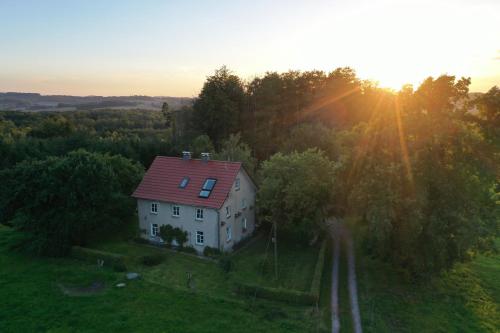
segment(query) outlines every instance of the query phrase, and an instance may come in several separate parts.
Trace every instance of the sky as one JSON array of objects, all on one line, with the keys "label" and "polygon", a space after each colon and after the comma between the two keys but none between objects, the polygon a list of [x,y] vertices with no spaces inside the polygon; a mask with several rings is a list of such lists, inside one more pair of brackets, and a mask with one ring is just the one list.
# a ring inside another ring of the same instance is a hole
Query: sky
[{"label": "sky", "polygon": [[307,70],[315,69],[329,71],[338,67],[349,66],[355,69],[361,79],[370,79],[378,82],[380,86],[398,89],[405,83],[417,85],[427,77],[447,74],[472,78],[471,91],[486,91],[494,85],[500,85],[500,0],[390,0],[270,1],[208,0],[202,1],[60,0],[0,0],[0,91],[37,92],[44,94],[90,95],[120,95],[197,96],[205,79],[221,66],[226,65],[244,80],[249,80],[268,71]]}]

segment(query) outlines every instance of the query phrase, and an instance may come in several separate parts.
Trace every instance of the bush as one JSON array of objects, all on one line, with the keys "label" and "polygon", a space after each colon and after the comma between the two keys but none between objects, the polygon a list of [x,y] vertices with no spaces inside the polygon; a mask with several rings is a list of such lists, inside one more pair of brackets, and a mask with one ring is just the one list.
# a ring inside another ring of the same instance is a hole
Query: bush
[{"label": "bush", "polygon": [[192,246],[189,246],[185,247],[181,247],[180,246],[179,251],[192,254],[198,254],[197,250]]},{"label": "bush", "polygon": [[174,238],[173,226],[172,228],[172,226],[167,224],[168,225],[164,225],[160,226],[160,236],[167,244],[171,244]]},{"label": "bush", "polygon": [[173,240],[176,240],[179,245],[181,249],[186,241],[187,241],[188,237],[187,232],[181,229],[167,224],[168,225],[164,225],[160,226],[160,236],[167,244],[171,244]]},{"label": "bush", "polygon": [[123,272],[127,271],[127,268],[125,264],[123,263],[115,263],[112,268],[116,272]]},{"label": "bush", "polygon": [[182,248],[187,241],[188,240],[188,236],[187,232],[178,228],[174,228],[174,237],[180,247]]},{"label": "bush", "polygon": [[141,257],[141,261],[143,265],[150,266],[154,266],[158,265],[164,261],[166,259],[164,255],[162,254],[154,254],[150,255],[146,255]]},{"label": "bush", "polygon": [[226,273],[229,273],[233,268],[233,264],[232,260],[229,255],[223,254],[219,259],[218,264],[221,269]]},{"label": "bush", "polygon": [[316,296],[310,293],[297,291],[286,289],[264,287],[250,284],[237,283],[237,292],[241,294],[249,296],[253,296],[265,299],[273,300],[295,304],[307,305],[311,305],[316,304],[317,300]]},{"label": "bush", "polygon": [[142,237],[136,237],[135,239],[134,237],[134,242],[140,244],[150,244],[149,240],[146,239]]},{"label": "bush", "polygon": [[248,236],[237,243],[233,246],[233,251],[239,250],[240,249],[250,242],[250,241],[254,239],[254,237],[252,237]]},{"label": "bush", "polygon": [[209,247],[208,246],[204,248],[203,255],[209,257],[217,257],[221,255],[221,251],[217,248]]},{"label": "bush", "polygon": [[97,264],[101,260],[104,266],[112,268],[118,271],[123,271],[127,270],[127,268],[124,261],[125,257],[121,255],[102,251],[81,247],[77,246],[73,246],[71,250],[71,256],[76,259],[82,260],[90,263]]}]

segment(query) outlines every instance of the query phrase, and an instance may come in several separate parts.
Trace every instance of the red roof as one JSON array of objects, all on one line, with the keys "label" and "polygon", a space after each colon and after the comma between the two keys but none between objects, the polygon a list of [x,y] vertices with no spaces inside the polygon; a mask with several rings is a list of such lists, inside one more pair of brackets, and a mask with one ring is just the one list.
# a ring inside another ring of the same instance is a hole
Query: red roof
[{"label": "red roof", "polygon": [[[210,160],[206,162],[199,159],[195,159],[183,160],[182,158],[174,157],[157,156],[146,173],[142,181],[132,195],[132,197],[195,206],[200,206],[212,208],[221,208],[231,189],[234,181],[241,167],[241,162],[233,162]],[[208,198],[200,198],[199,194],[205,181],[208,177],[218,180]],[[185,188],[180,188],[179,186],[184,177],[189,177],[189,182]]]}]

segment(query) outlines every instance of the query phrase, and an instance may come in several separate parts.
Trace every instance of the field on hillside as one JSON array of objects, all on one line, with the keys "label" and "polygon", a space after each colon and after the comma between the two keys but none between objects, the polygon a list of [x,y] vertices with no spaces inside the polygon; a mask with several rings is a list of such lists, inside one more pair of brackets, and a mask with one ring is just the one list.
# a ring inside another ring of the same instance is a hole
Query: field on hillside
[{"label": "field on hillside", "polygon": [[[10,252],[6,248],[12,233],[8,228],[0,226],[0,300],[0,332],[37,332],[41,331],[62,332],[100,332],[104,331],[165,332],[303,332],[315,331],[315,318],[310,308],[292,306],[253,299],[230,299],[223,297],[212,297],[203,293],[183,290],[151,282],[147,279],[132,281],[125,281],[124,274],[68,259],[31,258],[24,255]],[[103,282],[105,286],[104,292],[78,297],[65,295],[59,286],[86,287],[97,281]],[[127,286],[121,289],[114,287],[118,282],[127,282]]]}]

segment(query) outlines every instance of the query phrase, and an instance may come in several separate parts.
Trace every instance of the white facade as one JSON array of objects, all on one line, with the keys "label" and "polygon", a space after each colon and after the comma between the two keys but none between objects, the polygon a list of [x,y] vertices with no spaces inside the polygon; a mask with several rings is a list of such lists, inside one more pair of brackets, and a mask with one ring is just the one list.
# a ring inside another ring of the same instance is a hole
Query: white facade
[{"label": "white facade", "polygon": [[234,245],[254,232],[255,228],[255,196],[256,190],[255,186],[245,171],[241,168],[221,209],[184,205],[173,203],[142,199],[137,200],[139,223],[142,237],[154,241],[162,241],[157,233],[162,225],[168,224],[188,232],[188,240],[185,246],[193,246],[200,254],[206,246],[226,251],[230,251]]}]

